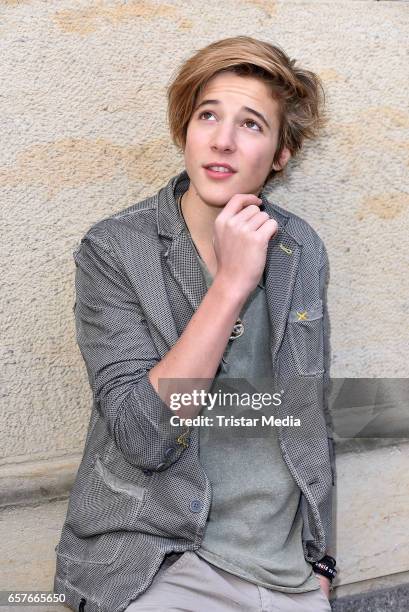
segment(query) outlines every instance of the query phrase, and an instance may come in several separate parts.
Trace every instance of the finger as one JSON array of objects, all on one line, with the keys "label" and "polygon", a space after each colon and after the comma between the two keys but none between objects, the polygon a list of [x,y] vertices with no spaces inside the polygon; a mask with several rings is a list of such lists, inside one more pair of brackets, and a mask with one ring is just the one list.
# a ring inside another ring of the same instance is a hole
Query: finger
[{"label": "finger", "polygon": [[278,225],[275,219],[271,218],[267,220],[266,220],[257,231],[257,233],[262,235],[261,236],[267,241],[268,241],[277,233],[278,229]]},{"label": "finger", "polygon": [[254,204],[260,206],[262,200],[253,194],[235,194],[229,201],[225,206],[218,216],[218,218],[223,217],[227,218],[233,216],[249,205]]},{"label": "finger", "polygon": [[238,221],[244,222],[248,221],[261,212],[259,206],[253,204],[249,204],[236,214],[235,217]]},{"label": "finger", "polygon": [[263,211],[258,211],[258,212],[248,219],[246,223],[245,224],[246,228],[247,228],[252,231],[257,230],[267,221],[270,219],[270,218],[267,212]]}]

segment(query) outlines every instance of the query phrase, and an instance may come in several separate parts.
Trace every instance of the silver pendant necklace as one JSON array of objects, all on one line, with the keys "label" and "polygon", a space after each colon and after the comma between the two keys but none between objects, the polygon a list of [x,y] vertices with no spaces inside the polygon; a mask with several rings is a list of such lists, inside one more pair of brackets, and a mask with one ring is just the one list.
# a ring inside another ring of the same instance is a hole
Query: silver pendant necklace
[{"label": "silver pendant necklace", "polygon": [[244,332],[244,326],[243,322],[239,317],[233,327],[232,333],[230,336],[229,340],[233,340],[241,336]]}]

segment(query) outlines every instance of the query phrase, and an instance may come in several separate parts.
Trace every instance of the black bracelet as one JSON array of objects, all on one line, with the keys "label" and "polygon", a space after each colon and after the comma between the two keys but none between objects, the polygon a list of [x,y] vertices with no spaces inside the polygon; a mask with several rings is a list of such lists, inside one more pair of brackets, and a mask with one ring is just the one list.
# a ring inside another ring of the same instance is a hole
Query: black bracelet
[{"label": "black bracelet", "polygon": [[338,571],[335,569],[336,563],[335,559],[329,555],[325,555],[321,560],[313,563],[312,566],[315,572],[323,575],[328,578],[332,581],[335,577]]}]

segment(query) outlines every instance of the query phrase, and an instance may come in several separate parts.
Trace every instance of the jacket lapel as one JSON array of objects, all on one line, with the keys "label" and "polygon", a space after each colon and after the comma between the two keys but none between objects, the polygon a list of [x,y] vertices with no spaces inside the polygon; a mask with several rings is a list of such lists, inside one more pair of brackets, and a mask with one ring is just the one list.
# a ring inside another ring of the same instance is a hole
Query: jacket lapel
[{"label": "jacket lapel", "polygon": [[269,208],[267,212],[278,222],[279,227],[277,233],[269,242],[267,251],[265,273],[265,287],[271,325],[271,348],[273,362],[282,342],[289,313],[296,275],[300,259],[301,247],[291,235],[286,232],[284,228]]},{"label": "jacket lapel", "polygon": [[191,242],[186,231],[182,230],[180,234],[174,238],[167,252],[166,257],[167,264],[170,271],[179,284],[182,291],[191,305],[194,311],[196,311],[207,291],[207,286]]}]

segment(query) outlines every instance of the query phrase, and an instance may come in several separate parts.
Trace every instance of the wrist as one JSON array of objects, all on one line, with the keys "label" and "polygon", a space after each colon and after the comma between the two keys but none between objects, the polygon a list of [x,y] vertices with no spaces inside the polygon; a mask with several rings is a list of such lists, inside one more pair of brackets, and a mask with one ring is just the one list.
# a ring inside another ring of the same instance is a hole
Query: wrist
[{"label": "wrist", "polygon": [[319,575],[325,577],[332,583],[332,580],[336,577],[337,571],[335,568],[336,564],[335,558],[329,555],[325,555],[321,560],[312,563],[314,573]]},{"label": "wrist", "polygon": [[327,577],[323,575],[316,572],[314,572],[315,576],[320,580],[324,580],[330,584],[331,584],[332,581]]},{"label": "wrist", "polygon": [[219,272],[215,276],[210,289],[217,292],[220,298],[223,302],[227,302],[231,304],[240,311],[246,301],[248,296],[241,286],[236,285],[230,282]]}]

